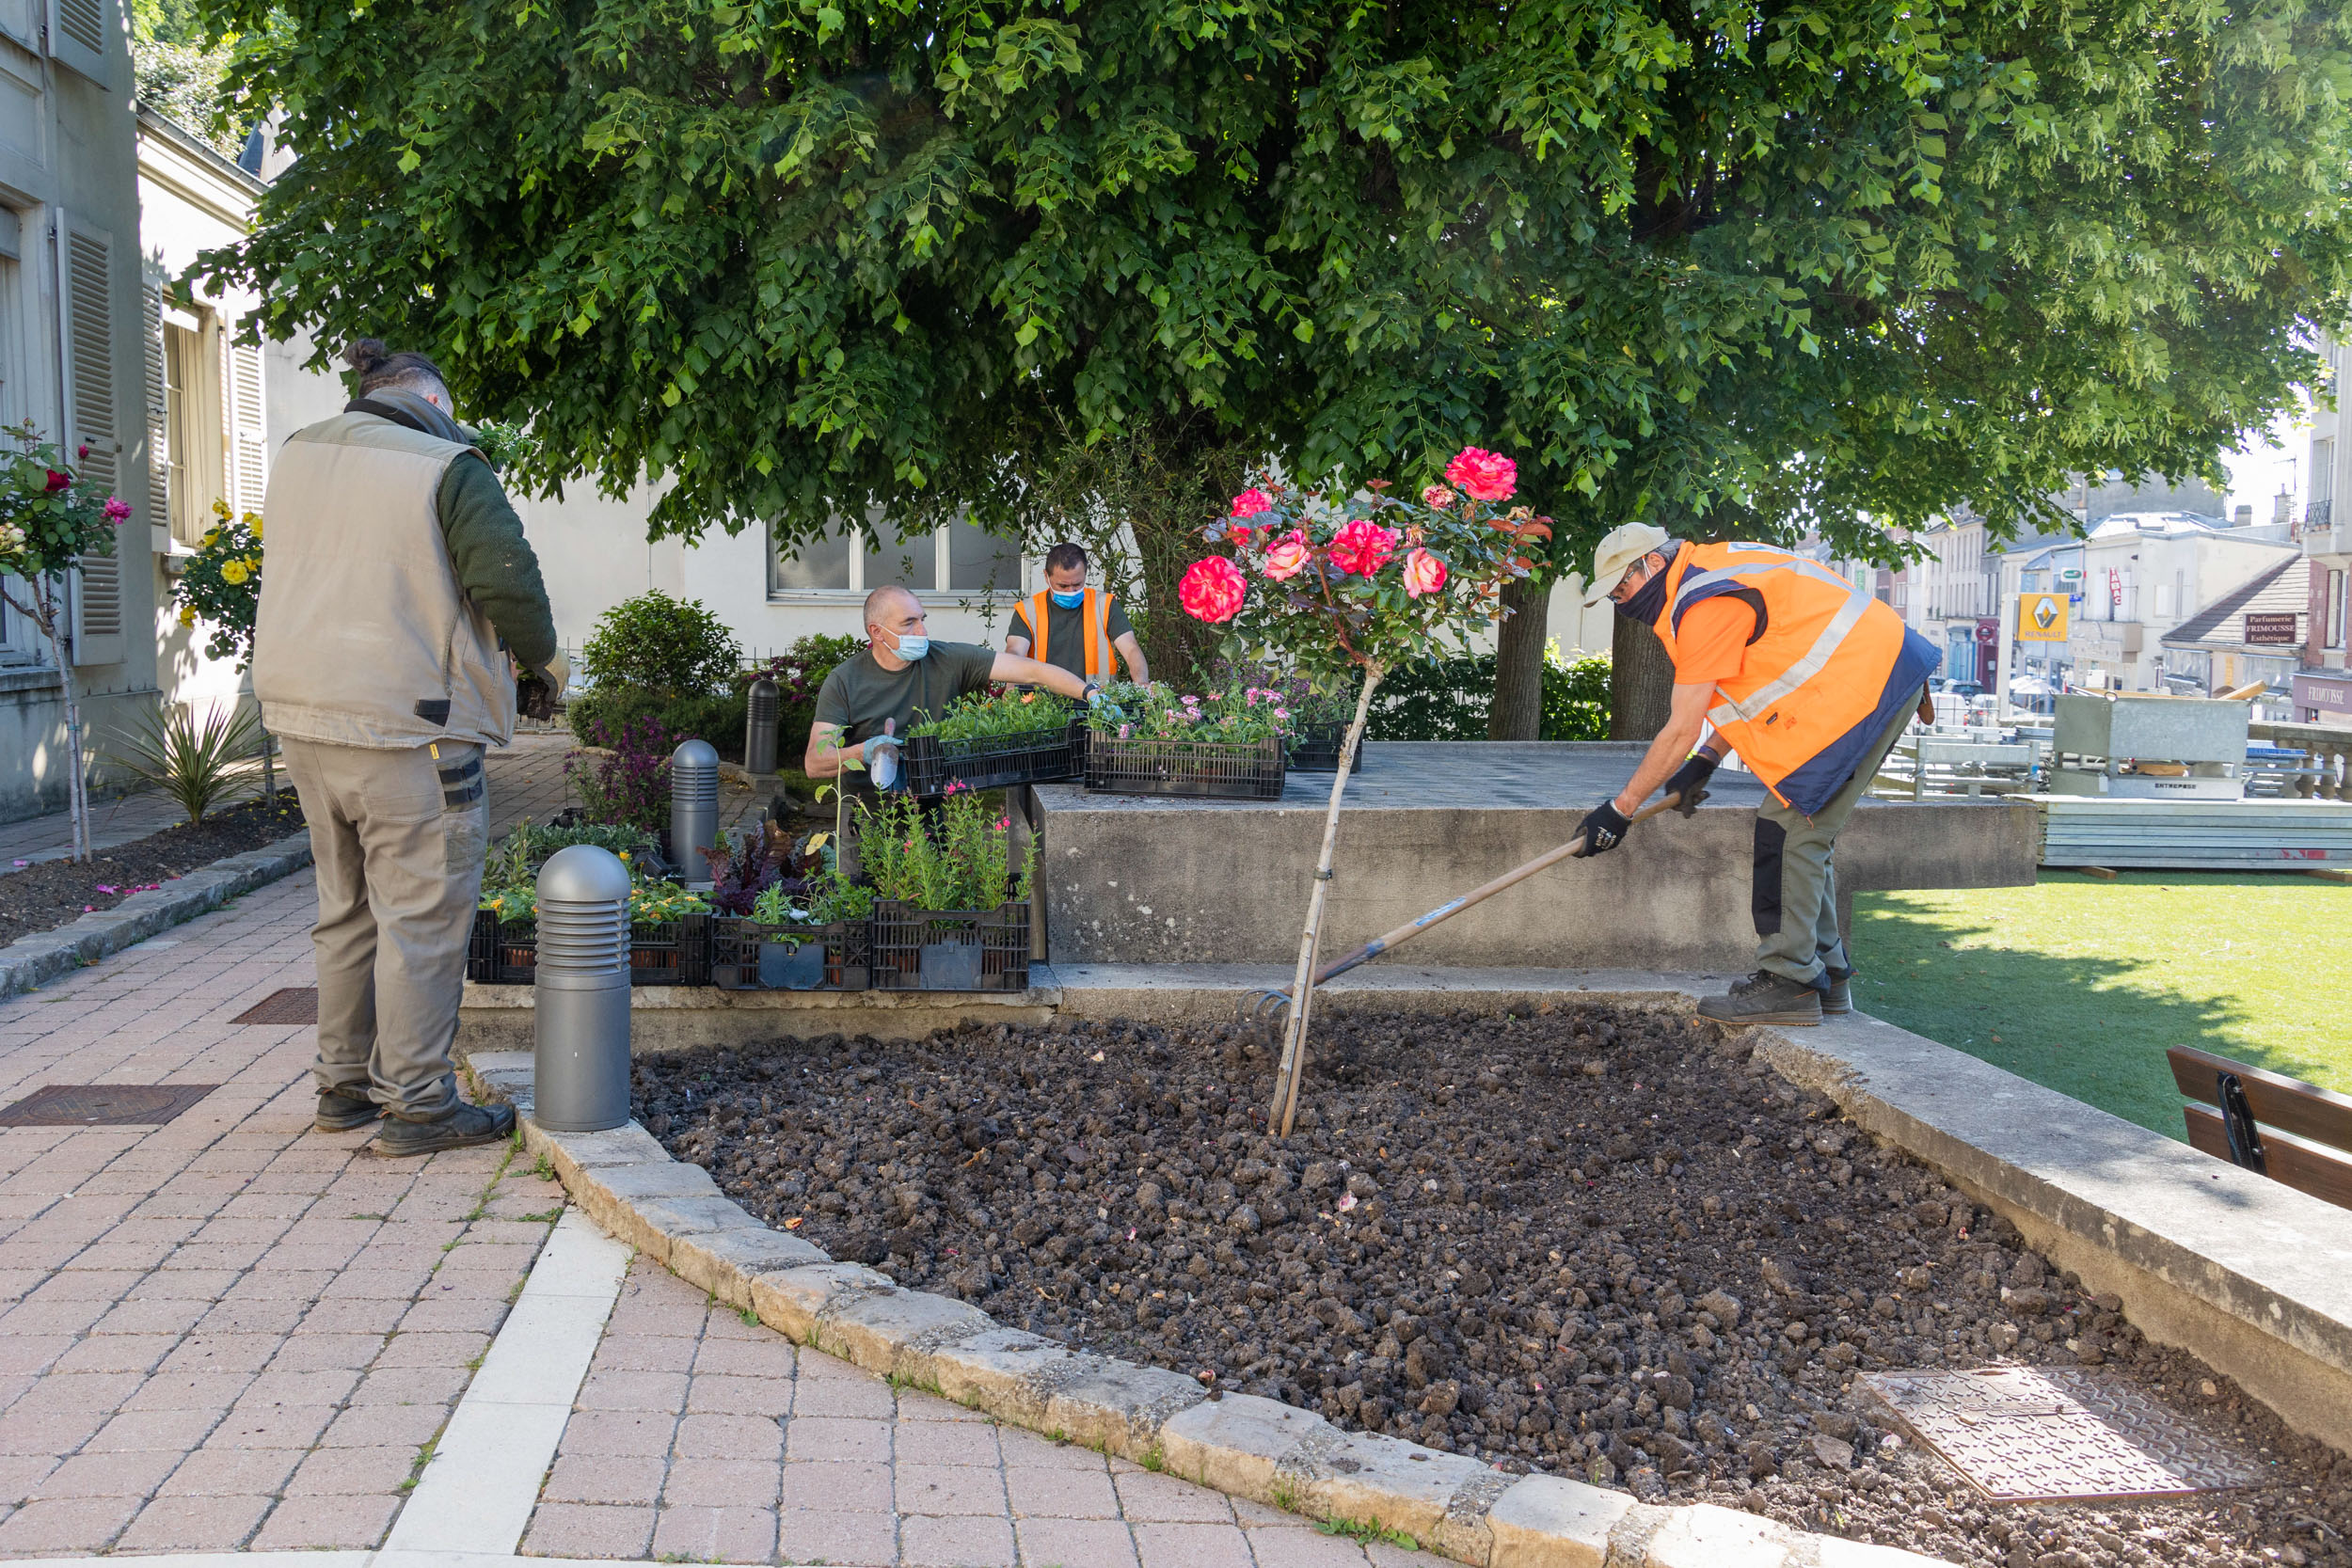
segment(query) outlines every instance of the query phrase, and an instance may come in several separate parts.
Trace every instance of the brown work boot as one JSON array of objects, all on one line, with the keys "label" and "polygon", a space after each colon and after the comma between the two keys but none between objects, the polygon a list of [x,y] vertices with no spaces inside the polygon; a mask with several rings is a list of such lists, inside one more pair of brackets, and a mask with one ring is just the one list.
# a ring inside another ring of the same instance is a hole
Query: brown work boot
[{"label": "brown work boot", "polygon": [[1853,1011],[1851,986],[1855,973],[1852,969],[1825,968],[1824,978],[1820,989],[1822,1014],[1832,1016],[1848,1014]]},{"label": "brown work boot", "polygon": [[342,1089],[321,1090],[319,1095],[314,1125],[321,1132],[342,1132],[355,1130],[371,1125],[381,1117],[381,1108],[363,1092],[352,1092]]},{"label": "brown work boot", "polygon": [[511,1104],[478,1106],[460,1101],[426,1120],[389,1116],[373,1145],[379,1155],[399,1157],[418,1155],[497,1142],[513,1134],[516,1120]]},{"label": "brown work boot", "polygon": [[1732,985],[1726,996],[1703,1000],[1696,1009],[1701,1017],[1735,1025],[1818,1026],[1823,1014],[1821,992],[1811,985],[1762,970]]}]

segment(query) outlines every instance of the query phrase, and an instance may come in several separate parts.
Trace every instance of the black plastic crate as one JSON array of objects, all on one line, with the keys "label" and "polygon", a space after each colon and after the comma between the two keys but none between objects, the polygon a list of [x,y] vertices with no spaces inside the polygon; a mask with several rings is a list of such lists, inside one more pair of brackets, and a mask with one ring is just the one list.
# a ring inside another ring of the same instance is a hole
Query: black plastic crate
[{"label": "black plastic crate", "polygon": [[927,736],[911,737],[902,752],[907,792],[921,797],[942,796],[955,781],[976,790],[1070,780],[1079,774],[1085,729],[1082,718],[1011,735],[972,739],[947,740]]},{"label": "black plastic crate", "polygon": [[1092,732],[1087,752],[1084,783],[1089,792],[1273,800],[1283,795],[1286,758],[1279,736],[1253,743],[1219,743],[1173,740],[1120,740],[1103,732]]},{"label": "black plastic crate", "polygon": [[[631,985],[707,985],[711,983],[711,916],[691,913],[675,922],[633,925],[629,954]],[[470,938],[466,978],[485,984],[532,984],[535,978],[536,927],[534,919],[500,921],[493,911],[479,910]]]},{"label": "black plastic crate", "polygon": [[869,988],[868,927],[865,920],[847,920],[821,926],[790,923],[770,924],[748,918],[721,916],[711,919],[711,983],[719,989],[736,990],[814,990],[862,991]]},{"label": "black plastic crate", "polygon": [[927,911],[894,900],[878,900],[869,923],[871,984],[877,989],[939,990],[1026,990],[1031,946],[1030,906],[1027,900],[1009,900],[991,910]]},{"label": "black plastic crate", "polygon": [[[1304,724],[1284,742],[1289,769],[1303,772],[1336,772],[1349,721]],[[1364,748],[1360,742],[1350,773],[1360,773],[1364,765]]]}]

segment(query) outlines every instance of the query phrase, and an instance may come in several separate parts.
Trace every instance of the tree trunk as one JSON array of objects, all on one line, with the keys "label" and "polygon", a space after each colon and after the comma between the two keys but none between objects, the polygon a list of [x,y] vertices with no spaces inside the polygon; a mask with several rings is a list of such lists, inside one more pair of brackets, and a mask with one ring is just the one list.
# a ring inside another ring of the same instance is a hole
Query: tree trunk
[{"label": "tree trunk", "polygon": [[1611,705],[1609,736],[1612,740],[1648,740],[1654,738],[1666,723],[1671,708],[1675,668],[1652,627],[1614,615],[1610,689]]},{"label": "tree trunk", "polygon": [[1487,730],[1490,741],[1534,741],[1541,738],[1543,678],[1549,591],[1531,578],[1509,581],[1502,591],[1502,603],[1510,612],[1498,627],[1498,658],[1496,687],[1490,703]]},{"label": "tree trunk", "polygon": [[87,863],[93,855],[86,783],[82,719],[71,664],[65,646],[66,600],[61,587],[53,591],[51,577],[37,574],[26,583],[34,598],[27,604],[0,590],[0,597],[35,623],[48,641],[58,671],[66,718],[70,819],[75,861]]}]

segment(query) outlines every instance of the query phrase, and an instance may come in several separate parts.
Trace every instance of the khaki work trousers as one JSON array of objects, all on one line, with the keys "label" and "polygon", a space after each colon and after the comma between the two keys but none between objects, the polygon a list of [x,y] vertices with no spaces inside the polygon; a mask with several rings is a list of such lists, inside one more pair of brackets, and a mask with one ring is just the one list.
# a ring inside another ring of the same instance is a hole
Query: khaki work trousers
[{"label": "khaki work trousers", "polygon": [[1840,791],[1810,819],[1769,794],[1757,812],[1755,832],[1752,909],[1758,939],[1757,968],[1808,985],[1820,986],[1826,969],[1850,971],[1852,967],[1839,930],[1834,856],[1835,839],[1915,713],[1919,696],[1915,691],[1885,727]]},{"label": "khaki work trousers", "polygon": [[371,1097],[389,1115],[420,1120],[446,1110],[457,1097],[452,1057],[469,937],[484,872],[488,817],[481,745],[451,742],[403,750],[363,749],[287,738],[282,741],[285,759],[308,822],[316,869],[319,912],[313,938],[319,993],[318,1056],[313,1071],[320,1089]]}]

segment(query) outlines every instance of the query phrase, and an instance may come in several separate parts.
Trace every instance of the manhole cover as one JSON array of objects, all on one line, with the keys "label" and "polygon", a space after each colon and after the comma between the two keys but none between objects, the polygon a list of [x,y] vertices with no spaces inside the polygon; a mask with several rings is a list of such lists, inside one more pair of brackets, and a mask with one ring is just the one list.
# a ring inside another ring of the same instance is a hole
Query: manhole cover
[{"label": "manhole cover", "polygon": [[171,1121],[214,1090],[215,1085],[49,1085],[0,1110],[0,1126],[160,1125]]},{"label": "manhole cover", "polygon": [[1920,1371],[1868,1374],[1860,1380],[1920,1441],[1950,1463],[1990,1501],[2022,1503],[2158,1497],[2261,1484],[2266,1478],[2262,1466],[2148,1395],[2120,1381],[2077,1370],[1997,1369],[1974,1371]]},{"label": "manhole cover", "polygon": [[231,1020],[233,1023],[289,1025],[317,1023],[317,991],[315,988],[292,988],[279,990]]}]

